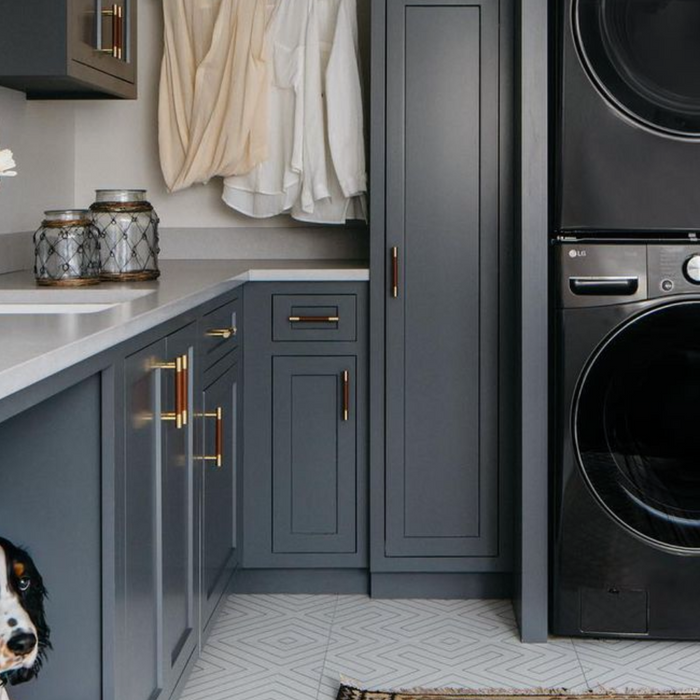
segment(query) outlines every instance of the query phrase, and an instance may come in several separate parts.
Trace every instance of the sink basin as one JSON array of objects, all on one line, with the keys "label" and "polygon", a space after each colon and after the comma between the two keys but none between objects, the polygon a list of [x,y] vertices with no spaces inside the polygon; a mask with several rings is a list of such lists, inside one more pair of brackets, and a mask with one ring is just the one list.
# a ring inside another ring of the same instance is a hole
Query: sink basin
[{"label": "sink basin", "polygon": [[62,289],[28,289],[26,290],[0,290],[0,315],[77,314],[89,314],[109,310],[121,304],[136,300],[153,293],[153,290],[107,289],[74,290]]}]

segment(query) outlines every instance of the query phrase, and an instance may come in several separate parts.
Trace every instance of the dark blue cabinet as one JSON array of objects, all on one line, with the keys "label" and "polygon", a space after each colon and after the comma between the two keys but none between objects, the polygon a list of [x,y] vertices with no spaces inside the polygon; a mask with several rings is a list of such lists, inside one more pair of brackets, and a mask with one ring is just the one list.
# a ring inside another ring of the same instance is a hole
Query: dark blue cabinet
[{"label": "dark blue cabinet", "polygon": [[[125,404],[123,552],[124,559],[123,580],[117,579],[122,592],[123,628],[116,652],[122,656],[117,665],[119,687],[125,697],[146,700],[171,691],[197,645],[196,578],[193,459],[193,379],[196,324],[190,325],[130,356],[125,361]],[[184,410],[189,414],[178,420],[176,415]]]},{"label": "dark blue cabinet", "polygon": [[[243,521],[244,525],[243,566],[247,569],[360,569],[367,566],[367,303],[365,283],[247,284],[245,292],[246,342],[245,346],[244,477]],[[284,589],[284,580],[280,580],[277,590]]]},{"label": "dark blue cabinet", "polygon": [[273,534],[272,548],[274,553],[355,553],[357,549],[357,452],[356,448],[357,420],[356,387],[357,357],[290,356],[275,356],[272,360],[272,395],[274,411],[272,435],[272,490]]},{"label": "dark blue cabinet", "polygon": [[381,160],[375,151],[373,203],[372,285],[373,371],[385,381],[372,385],[373,431],[373,572],[500,572],[509,567],[508,455],[498,447],[503,421],[501,376],[505,376],[507,352],[502,345],[509,301],[504,292],[510,253],[509,147],[510,3],[506,0],[389,0],[374,9],[376,47],[384,38],[386,51],[375,57],[373,76],[385,79],[383,92],[375,85],[375,149],[385,148]]},{"label": "dark blue cabinet", "polygon": [[240,456],[239,432],[240,384],[238,359],[236,354],[231,365],[214,371],[215,377],[208,381],[202,392],[201,437],[201,454],[198,460],[201,482],[201,584],[202,630],[207,631],[217,605],[223,594],[237,560],[237,526],[236,509],[239,460]]}]

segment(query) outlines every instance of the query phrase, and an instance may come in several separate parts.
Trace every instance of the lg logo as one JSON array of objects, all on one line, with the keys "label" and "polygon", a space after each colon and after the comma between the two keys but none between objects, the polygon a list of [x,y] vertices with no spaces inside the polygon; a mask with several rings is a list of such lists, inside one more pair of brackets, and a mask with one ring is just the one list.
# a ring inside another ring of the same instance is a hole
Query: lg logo
[{"label": "lg logo", "polygon": [[571,249],[569,252],[569,257],[573,259],[578,258],[584,258],[587,256],[587,252],[584,250],[579,250]]}]

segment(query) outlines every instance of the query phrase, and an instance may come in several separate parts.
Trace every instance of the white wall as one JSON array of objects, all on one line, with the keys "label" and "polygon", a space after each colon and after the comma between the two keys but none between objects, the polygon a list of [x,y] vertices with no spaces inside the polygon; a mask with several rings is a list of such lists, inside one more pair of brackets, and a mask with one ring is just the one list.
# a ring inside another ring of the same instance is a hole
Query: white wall
[{"label": "white wall", "polygon": [[30,232],[39,227],[45,209],[72,207],[74,200],[74,182],[73,178],[75,154],[74,109],[70,103],[44,102],[28,102],[22,92],[0,88],[0,148],[10,148],[14,153],[19,176],[0,180],[0,273],[28,267],[32,264],[33,252]]}]

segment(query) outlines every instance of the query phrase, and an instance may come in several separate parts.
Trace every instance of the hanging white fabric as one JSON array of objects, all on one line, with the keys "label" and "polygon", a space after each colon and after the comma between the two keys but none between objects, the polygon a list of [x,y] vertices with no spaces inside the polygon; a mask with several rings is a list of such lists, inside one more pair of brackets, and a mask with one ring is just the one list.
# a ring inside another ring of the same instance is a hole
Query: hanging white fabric
[{"label": "hanging white fabric", "polygon": [[159,112],[159,142],[162,172],[170,191],[182,190],[196,183],[204,183],[215,176],[228,176],[248,172],[267,158],[267,126],[268,74],[266,38],[268,22],[274,14],[275,0],[164,0],[165,47],[161,73]]},{"label": "hanging white fabric", "polygon": [[227,178],[224,182],[223,199],[229,206],[253,217],[269,217],[288,211],[296,219],[309,222],[339,224],[350,218],[366,218],[365,194],[367,187],[362,100],[360,80],[357,32],[356,0],[283,0],[269,29],[272,71],[268,118],[269,158],[247,175]]}]

